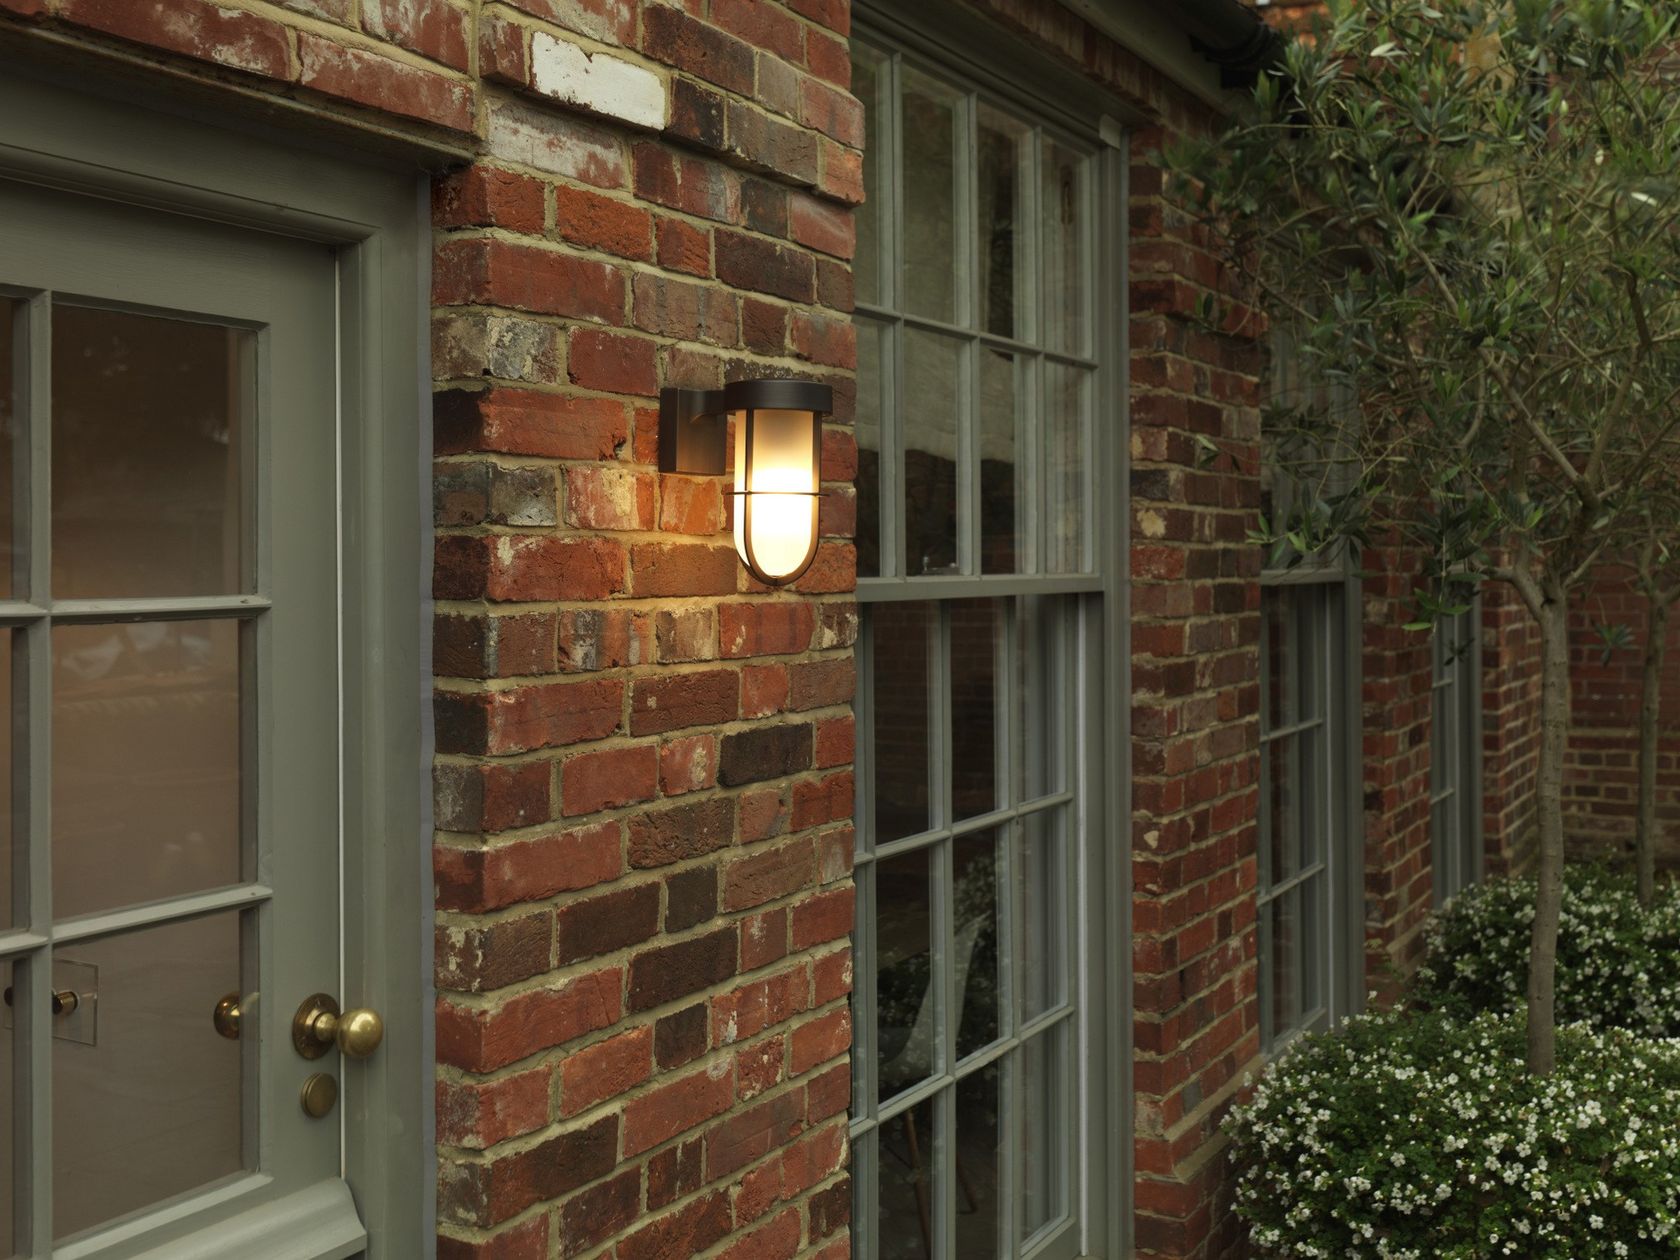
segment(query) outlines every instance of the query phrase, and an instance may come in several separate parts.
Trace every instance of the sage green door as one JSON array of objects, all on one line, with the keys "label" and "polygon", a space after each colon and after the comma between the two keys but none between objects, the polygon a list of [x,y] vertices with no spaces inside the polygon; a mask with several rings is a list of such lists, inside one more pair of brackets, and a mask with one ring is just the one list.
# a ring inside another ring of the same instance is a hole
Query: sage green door
[{"label": "sage green door", "polygon": [[294,1044],[294,1015],[314,993],[358,1005],[358,977],[344,974],[342,943],[336,261],[329,246],[26,183],[0,181],[0,481],[9,491],[0,520],[0,710],[1,827],[0,966],[9,999],[0,1056],[0,1088],[12,1103],[0,1117],[0,1257],[351,1256],[364,1244],[343,1179],[345,1096],[317,1117],[300,1102],[307,1083],[317,1106],[357,1086],[344,1054],[312,1031],[307,1059]]}]

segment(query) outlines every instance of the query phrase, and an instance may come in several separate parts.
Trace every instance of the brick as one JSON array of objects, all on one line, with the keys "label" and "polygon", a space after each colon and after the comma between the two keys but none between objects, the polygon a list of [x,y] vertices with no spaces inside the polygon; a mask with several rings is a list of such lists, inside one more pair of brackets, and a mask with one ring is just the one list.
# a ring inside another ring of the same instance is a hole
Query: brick
[{"label": "brick", "polygon": [[296,33],[299,67],[298,81],[301,86],[343,100],[459,132],[473,131],[473,90],[467,83],[363,50],[349,48],[304,30]]},{"label": "brick", "polygon": [[789,199],[787,189],[766,179],[749,178],[743,180],[741,189],[743,225],[753,232],[786,237],[789,225]]},{"label": "brick", "polygon": [[849,704],[853,697],[855,686],[855,665],[850,657],[801,662],[790,666],[790,707],[796,710],[803,710]]},{"label": "brick", "polygon": [[547,1126],[550,1116],[550,1071],[546,1067],[489,1081],[438,1081],[436,1085],[436,1111],[437,1139],[440,1145],[482,1149]]},{"label": "brick", "polygon": [[802,781],[794,785],[791,829],[797,831],[833,822],[850,820],[853,806],[854,790],[853,775],[848,771],[813,781]]},{"label": "brick", "polygon": [[[288,79],[291,67],[285,26],[269,17],[224,7],[202,0],[61,0],[56,9],[61,20],[120,38],[267,78]],[[8,7],[26,17],[45,11],[33,5]]]},{"label": "brick", "polygon": [[805,26],[780,8],[759,0],[712,0],[710,17],[716,25],[758,47],[769,51],[790,62],[800,63],[804,62]]},{"label": "brick", "polygon": [[545,536],[501,536],[493,539],[484,594],[488,599],[502,601],[587,600],[601,599],[623,591],[626,578],[626,556],[622,544],[599,538],[560,538]]},{"label": "brick", "polygon": [[626,320],[627,279],[610,264],[538,246],[486,238],[448,240],[436,251],[433,281],[434,300],[438,305],[486,304],[619,326]]},{"label": "brick", "polygon": [[565,1260],[580,1255],[628,1227],[639,1215],[641,1192],[641,1174],[639,1169],[630,1168],[611,1178],[581,1191],[562,1204],[559,1215],[559,1255]]},{"label": "brick", "polygon": [[563,380],[563,335],[557,327],[511,315],[489,312],[446,309],[434,316],[431,340],[434,378],[444,380],[491,377],[540,384],[556,384]]},{"label": "brick", "polygon": [[851,205],[861,204],[865,198],[865,191],[861,153],[825,139],[821,145],[820,173],[817,182],[818,191],[828,196]]},{"label": "brick", "polygon": [[652,475],[609,465],[586,465],[567,468],[564,473],[566,523],[579,528],[606,530],[648,530],[655,524],[655,481]]},{"label": "brick", "polygon": [[780,777],[810,768],[813,728],[806,724],[769,726],[726,734],[721,742],[719,782],[725,786],[736,786]]},{"label": "brick", "polygon": [[849,320],[832,318],[815,312],[795,311],[792,317],[791,342],[798,357],[817,363],[849,369],[855,368],[857,351],[855,329]]},{"label": "brick", "polygon": [[682,932],[715,918],[718,904],[717,872],[715,867],[709,865],[680,871],[666,877],[666,909],[664,929],[667,933]]},{"label": "brick", "polygon": [[712,998],[713,1036],[718,1045],[731,1045],[751,1039],[766,1029],[785,1022],[808,1008],[806,968],[802,966],[742,986],[733,991]]},{"label": "brick", "polygon": [[849,44],[844,40],[835,38],[818,30],[809,30],[806,39],[806,63],[811,73],[841,88],[851,88],[851,58]]},{"label": "brick", "polygon": [[528,31],[524,26],[509,21],[498,11],[493,9],[481,16],[478,31],[478,72],[481,78],[524,86],[529,80]]},{"label": "brick", "polygon": [[[437,1234],[436,1260],[550,1260],[548,1220],[547,1214],[540,1214],[482,1238],[463,1238],[451,1235],[447,1221]],[[476,1190],[478,1183],[470,1181],[469,1186]]]},{"label": "brick", "polygon": [[655,1154],[647,1163],[647,1207],[654,1212],[698,1191],[704,1180],[703,1155],[703,1139],[697,1136],[669,1146]]},{"label": "brick", "polygon": [[652,215],[646,209],[587,189],[556,184],[553,191],[555,210],[555,230],[564,239],[583,246],[635,260],[650,261],[653,256]]},{"label": "brick", "polygon": [[742,316],[742,340],[746,348],[762,354],[780,356],[786,351],[789,316],[788,308],[750,297],[744,297],[741,304]]},{"label": "brick", "polygon": [[536,92],[589,112],[632,125],[657,130],[665,126],[667,115],[666,87],[660,77],[647,69],[603,51],[590,53],[573,41],[558,39],[544,31],[533,31],[530,47],[530,85]]},{"label": "brick", "polygon": [[741,921],[740,964],[742,972],[749,972],[771,964],[786,956],[788,915],[786,908],[778,908],[747,916]]},{"label": "brick", "polygon": [[632,147],[633,186],[638,197],[698,217],[726,223],[736,221],[740,212],[740,176],[733,171],[717,163],[681,154],[665,146],[643,141]]},{"label": "brick", "polygon": [[662,4],[651,4],[644,9],[641,49],[647,56],[736,93],[751,95],[754,87],[754,59],[751,47],[742,41],[679,10]]},{"label": "brick", "polygon": [[644,338],[579,327],[570,333],[568,356],[568,376],[572,382],[586,388],[605,392],[652,397],[658,395],[659,385],[655,343]]},{"label": "brick", "polygon": [[849,764],[855,759],[855,723],[851,716],[819,722],[816,727],[815,742],[814,767],[819,769]]},{"label": "brick", "polygon": [[700,147],[717,151],[725,146],[725,101],[721,94],[694,80],[677,75],[671,80],[668,132]]},{"label": "brick", "polygon": [[681,610],[661,610],[654,617],[659,660],[665,663],[676,663],[717,659],[717,636],[715,615],[710,608],[701,607]]},{"label": "brick", "polygon": [[438,1062],[473,1072],[490,1072],[617,1022],[623,1011],[622,994],[623,972],[617,968],[570,977],[551,986],[509,997],[492,1010],[459,1006],[444,998],[438,1002],[436,1020]]},{"label": "brick", "polygon": [[796,302],[811,302],[815,294],[815,269],[811,256],[798,250],[737,232],[719,229],[715,234],[717,276],[720,280],[733,287],[766,293]]},{"label": "brick", "polygon": [[440,830],[468,832],[495,832],[544,822],[552,817],[550,796],[551,768],[547,761],[482,765],[435,764],[433,771],[434,823]]},{"label": "brick", "polygon": [[[819,303],[829,308],[848,313],[853,312],[855,305],[855,289],[852,269],[849,264],[830,258],[819,257],[816,262],[817,272],[817,296]],[[846,408],[849,404],[843,406],[841,398],[836,397],[836,417],[850,419],[852,413]]]},{"label": "brick", "polygon": [[808,1078],[806,1088],[807,1096],[808,1122],[814,1124],[845,1113],[851,1100],[851,1074],[849,1064],[843,1063],[819,1071]]},{"label": "brick", "polygon": [[513,8],[606,43],[629,45],[633,40],[636,28],[637,0],[503,0]]},{"label": "brick", "polygon": [[800,74],[795,67],[769,54],[761,53],[758,58],[758,89],[753,99],[755,103],[785,118],[796,118],[798,106]]},{"label": "brick", "polygon": [[852,1193],[849,1177],[813,1195],[809,1202],[809,1232],[812,1240],[829,1237],[849,1224]]},{"label": "brick", "polygon": [[746,718],[762,718],[786,711],[789,693],[789,680],[787,668],[781,664],[765,665],[751,664],[741,670],[741,717]]},{"label": "brick", "polygon": [[388,41],[459,70],[467,70],[470,21],[469,13],[443,0],[364,0],[362,16],[363,27],[370,35]]},{"label": "brick", "polygon": [[812,249],[849,261],[855,253],[855,226],[853,210],[797,191],[792,194],[790,204],[790,232],[795,241]]},{"label": "brick", "polygon": [[553,471],[547,468],[507,467],[497,464],[486,465],[489,476],[488,499],[484,518],[487,523],[512,526],[552,526],[558,524],[557,493]]},{"label": "brick", "polygon": [[733,802],[726,797],[712,797],[707,799],[664,808],[640,811],[629,820],[628,859],[632,867],[642,869],[666,865],[712,852],[729,844],[732,837],[734,814]]},{"label": "brick", "polygon": [[805,126],[814,128],[844,145],[860,150],[864,147],[864,107],[851,95],[811,77],[802,81],[799,120]]},{"label": "brick", "polygon": [[788,6],[794,12],[809,19],[843,37],[850,34],[850,0],[788,0]]},{"label": "brick", "polygon": [[438,989],[481,993],[500,988],[548,970],[552,945],[550,917],[545,911],[487,925],[455,925],[441,922],[434,929],[434,972]]},{"label": "brick", "polygon": [[616,1097],[648,1079],[652,1072],[653,1029],[643,1026],[619,1034],[569,1055],[561,1065],[561,1116],[570,1117],[610,1098]]},{"label": "brick", "polygon": [[554,912],[555,938],[555,963],[562,966],[639,944],[653,936],[658,929],[661,890],[656,882],[616,889],[564,905]]},{"label": "brick", "polygon": [[725,521],[722,481],[714,477],[688,477],[676,475],[662,475],[659,480],[660,490],[659,526],[660,531],[690,535],[712,535],[723,529]]},{"label": "brick", "polygon": [[721,346],[731,346],[737,343],[737,300],[735,295],[716,287],[699,285],[648,273],[640,273],[634,278],[632,292],[632,321],[635,327],[660,335],[687,340],[698,340]]},{"label": "brick", "polygon": [[478,450],[575,460],[611,459],[629,436],[628,406],[620,400],[560,395],[502,387],[482,391],[446,390],[433,396],[437,446],[441,454]]},{"label": "brick", "polygon": [[749,103],[732,99],[726,103],[726,150],[750,168],[768,172],[795,183],[811,185],[817,184],[821,151],[816,134]]},{"label": "brick", "polygon": [[708,276],[711,272],[711,238],[709,232],[678,219],[659,217],[656,222],[657,258],[660,266],[699,276]]},{"label": "brick", "polygon": [[718,736],[710,734],[681,737],[662,743],[660,750],[660,790],[662,795],[670,797],[715,787],[718,761]]},{"label": "brick", "polygon": [[708,670],[643,678],[633,681],[630,705],[630,728],[633,735],[656,734],[689,727],[720,724],[735,719],[738,711],[738,680],[733,670]]},{"label": "brick", "polygon": [[564,673],[616,668],[648,662],[654,658],[653,620],[647,613],[629,609],[611,607],[565,610],[557,614],[558,637],[557,664]]},{"label": "brick", "polygon": [[706,1136],[707,1168],[715,1175],[729,1175],[767,1155],[771,1150],[786,1144],[799,1134],[803,1126],[804,1101],[800,1092],[795,1090],[735,1112],[710,1130]]},{"label": "brick", "polygon": [[794,906],[792,913],[791,927],[793,947],[801,950],[846,937],[852,932],[854,913],[854,889],[847,887],[817,894]]},{"label": "brick", "polygon": [[630,178],[621,135],[594,122],[565,114],[550,107],[509,99],[499,101],[489,113],[485,146],[490,156],[608,190],[626,187]]},{"label": "brick", "polygon": [[476,1208],[466,1219],[482,1227],[501,1223],[536,1203],[555,1199],[612,1171],[619,1127],[617,1117],[609,1115],[583,1128],[556,1135],[526,1149],[499,1158],[484,1166],[466,1194],[445,1196],[440,1186],[439,1215],[460,1216],[447,1210],[461,1200],[468,1208]]},{"label": "brick", "polygon": [[439,461],[433,465],[433,521],[437,526],[467,526],[484,523],[489,513],[489,465],[481,463],[464,464]]},{"label": "brick", "polygon": [[439,909],[480,913],[590,887],[617,877],[624,870],[619,824],[605,823],[539,838],[478,849],[434,848],[434,867]]},{"label": "brick", "polygon": [[724,910],[735,911],[751,908],[784,897],[815,883],[815,849],[812,841],[806,837],[775,848],[754,851],[729,863],[725,868],[722,903]]},{"label": "brick", "polygon": [[853,976],[851,949],[839,950],[817,961],[813,966],[813,1003],[818,1006],[825,1005],[848,995],[852,992]]},{"label": "brick", "polygon": [[730,1106],[734,1098],[733,1080],[726,1064],[716,1064],[711,1067],[656,1087],[651,1092],[628,1101],[624,1106],[624,1153],[626,1157],[637,1155],[720,1114]]},{"label": "brick", "polygon": [[741,843],[749,844],[781,834],[786,829],[789,813],[780,789],[771,788],[741,794],[739,801],[739,838]]},{"label": "brick", "polygon": [[719,1260],[790,1260],[798,1252],[801,1235],[800,1215],[796,1208],[789,1208],[772,1219],[770,1223],[747,1234],[720,1253]]},{"label": "brick", "polygon": [[624,684],[618,680],[593,680],[585,682],[547,683],[482,694],[473,698],[484,703],[487,709],[486,736],[483,748],[445,747],[440,736],[440,751],[479,752],[497,756],[543,748],[560,747],[603,738],[620,730]]},{"label": "brick", "polygon": [[647,949],[631,958],[629,978],[629,1009],[636,1012],[648,1010],[720,983],[734,974],[736,963],[737,933],[733,927],[723,927],[697,937]]},{"label": "brick", "polygon": [[657,788],[657,748],[649,744],[576,755],[566,761],[561,772],[561,802],[563,815],[574,816],[653,799]]},{"label": "brick", "polygon": [[[779,1162],[782,1175],[784,1195],[790,1198],[802,1194],[840,1169],[846,1161],[847,1147],[845,1125],[829,1125],[789,1145],[784,1151]],[[807,1096],[814,1085],[807,1085]],[[809,1119],[807,1123],[821,1123]]]},{"label": "brick", "polygon": [[688,596],[733,594],[737,587],[738,560],[733,547],[683,543],[647,543],[635,545],[632,550],[632,593],[637,596]]},{"label": "brick", "polygon": [[669,1070],[698,1058],[708,1050],[708,1007],[702,1002],[659,1018],[655,1025],[655,1057],[660,1068]]}]

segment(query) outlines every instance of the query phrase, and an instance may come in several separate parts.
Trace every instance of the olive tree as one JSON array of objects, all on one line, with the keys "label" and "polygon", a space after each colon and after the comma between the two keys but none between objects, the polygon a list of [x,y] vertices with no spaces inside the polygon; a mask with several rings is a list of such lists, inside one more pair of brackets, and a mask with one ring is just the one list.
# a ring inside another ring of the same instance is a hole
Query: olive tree
[{"label": "olive tree", "polygon": [[[1289,519],[1263,525],[1297,550],[1378,530],[1429,557],[1417,597],[1419,625],[1460,602],[1465,585],[1508,582],[1538,627],[1542,729],[1538,776],[1538,892],[1530,956],[1528,1062],[1534,1073],[1555,1065],[1554,975],[1564,849],[1562,793],[1569,715],[1571,601],[1626,546],[1642,503],[1680,464],[1680,316],[1677,163],[1680,159],[1680,102],[1667,62],[1676,22],[1664,0],[1363,0],[1333,4],[1314,35],[1291,43],[1224,132],[1169,155],[1181,200],[1265,317],[1287,324],[1300,364],[1357,400],[1353,407],[1284,407],[1270,417],[1292,448],[1338,466],[1335,494],[1301,496]],[[1208,300],[1205,317],[1228,324],[1246,316]]]}]

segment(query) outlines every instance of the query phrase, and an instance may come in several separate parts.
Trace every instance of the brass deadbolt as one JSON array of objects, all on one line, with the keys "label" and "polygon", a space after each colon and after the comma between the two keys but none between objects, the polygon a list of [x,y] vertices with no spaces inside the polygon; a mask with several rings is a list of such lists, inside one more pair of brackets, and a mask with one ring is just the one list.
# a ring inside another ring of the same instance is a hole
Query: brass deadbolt
[{"label": "brass deadbolt", "polygon": [[300,1092],[300,1102],[305,1114],[319,1120],[329,1114],[336,1102],[338,1091],[335,1078],[331,1074],[315,1073],[306,1079]]},{"label": "brass deadbolt", "polygon": [[298,1009],[292,1028],[294,1046],[301,1057],[311,1060],[321,1058],[333,1044],[348,1058],[365,1058],[372,1054],[382,1042],[384,1030],[382,1016],[370,1009],[354,1009],[341,1013],[336,1000],[329,995],[318,993],[306,999]]},{"label": "brass deadbolt", "polygon": [[212,1020],[216,1032],[224,1038],[231,1040],[239,1040],[241,1031],[241,995],[235,991],[223,996],[213,1009]]}]

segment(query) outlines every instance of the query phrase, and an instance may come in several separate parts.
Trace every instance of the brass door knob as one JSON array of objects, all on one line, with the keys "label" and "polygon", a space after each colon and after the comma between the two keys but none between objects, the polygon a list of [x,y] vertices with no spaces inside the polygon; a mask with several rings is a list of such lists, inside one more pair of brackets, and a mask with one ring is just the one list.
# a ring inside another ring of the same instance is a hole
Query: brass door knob
[{"label": "brass door knob", "polygon": [[335,999],[325,994],[315,994],[305,1000],[293,1021],[293,1045],[302,1058],[313,1060],[323,1056],[334,1044],[345,1057],[366,1059],[382,1043],[384,1028],[382,1017],[371,1009],[354,1009],[341,1013]]},{"label": "brass door knob", "polygon": [[219,1035],[230,1040],[236,1040],[240,1038],[242,1012],[241,1005],[241,995],[237,992],[230,992],[219,1000],[213,1010],[212,1019],[214,1028]]}]

